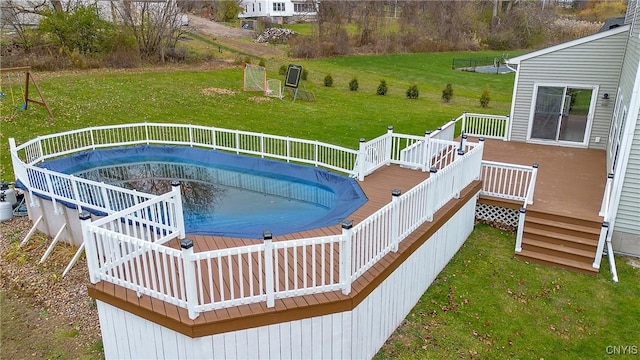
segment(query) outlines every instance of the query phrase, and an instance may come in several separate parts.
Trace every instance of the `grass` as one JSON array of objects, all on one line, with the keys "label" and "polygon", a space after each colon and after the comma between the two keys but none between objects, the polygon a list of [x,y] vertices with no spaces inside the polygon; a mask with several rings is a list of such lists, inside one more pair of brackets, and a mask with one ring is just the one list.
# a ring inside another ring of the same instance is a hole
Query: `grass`
[{"label": "grass", "polygon": [[596,276],[585,275],[545,266],[528,263],[514,258],[513,253],[515,234],[478,224],[466,243],[441,273],[376,356],[376,359],[396,358],[407,359],[477,358],[504,359],[535,359],[548,358],[578,359],[607,357],[607,346],[639,346],[640,322],[640,309],[638,301],[640,294],[640,270],[629,265],[620,257],[616,257],[621,283],[612,283],[606,257],[600,274]]},{"label": "grass", "polygon": [[[242,70],[241,66],[212,70],[189,67],[127,71],[107,70],[34,74],[56,118],[48,120],[44,108],[32,104],[27,111],[16,110],[7,97],[0,101],[0,161],[0,178],[13,179],[8,148],[8,138],[14,137],[19,144],[38,136],[85,127],[138,122],[158,122],[189,123],[262,132],[324,141],[357,149],[359,137],[369,139],[384,133],[388,125],[393,125],[398,132],[420,135],[460,115],[463,110],[504,114],[508,113],[514,76],[458,72],[450,69],[451,58],[463,55],[458,53],[359,56],[329,59],[293,61],[309,69],[309,79],[303,82],[304,89],[315,94],[318,102],[285,101],[255,102],[250,99],[261,94],[242,92]],[[490,109],[480,109],[479,100],[484,84],[491,84],[493,97]],[[277,72],[282,63],[270,60],[267,64],[268,78],[285,80]],[[442,90],[448,82],[453,83],[454,95],[450,103],[443,103],[440,98]],[[210,87],[232,89],[235,95],[205,95],[200,91]],[[382,78],[387,80],[390,92],[385,96],[377,96],[374,91]],[[405,91],[414,83],[419,87],[420,99],[406,100]],[[348,81],[357,77],[361,88],[356,93],[348,90]],[[326,73],[332,73],[335,85],[329,88],[322,85]]]}]

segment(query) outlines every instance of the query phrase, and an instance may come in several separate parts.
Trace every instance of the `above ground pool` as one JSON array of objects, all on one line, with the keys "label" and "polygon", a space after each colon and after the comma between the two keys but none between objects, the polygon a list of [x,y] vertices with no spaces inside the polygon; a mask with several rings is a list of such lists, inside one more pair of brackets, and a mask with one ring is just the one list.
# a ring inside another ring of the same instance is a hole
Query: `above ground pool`
[{"label": "above ground pool", "polygon": [[40,166],[59,172],[157,195],[171,191],[171,180],[180,180],[181,186],[186,233],[190,234],[256,238],[262,238],[263,231],[267,230],[276,235],[280,235],[339,224],[368,200],[354,179],[314,167],[190,147],[152,146],[141,146],[84,152],[63,158],[45,162]]}]

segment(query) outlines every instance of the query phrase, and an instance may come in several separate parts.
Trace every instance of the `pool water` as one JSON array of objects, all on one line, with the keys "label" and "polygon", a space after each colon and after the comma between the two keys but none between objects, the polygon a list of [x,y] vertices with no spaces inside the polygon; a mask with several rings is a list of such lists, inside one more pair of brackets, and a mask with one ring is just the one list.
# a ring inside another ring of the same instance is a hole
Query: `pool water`
[{"label": "pool water", "polygon": [[341,175],[317,168],[209,150],[180,147],[145,146],[93,151],[45,163],[48,168],[92,180],[158,195],[170,191],[172,180],[180,180],[186,232],[190,234],[215,235],[249,238],[262,238],[263,231],[267,230],[279,235],[339,224],[366,201],[366,197],[355,180]]}]

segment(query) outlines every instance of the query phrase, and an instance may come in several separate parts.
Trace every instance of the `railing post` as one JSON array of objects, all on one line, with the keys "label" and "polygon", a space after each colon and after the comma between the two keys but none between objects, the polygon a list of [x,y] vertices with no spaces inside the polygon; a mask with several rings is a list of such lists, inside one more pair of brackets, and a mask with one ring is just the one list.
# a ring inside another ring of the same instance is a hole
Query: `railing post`
[{"label": "railing post", "polygon": [[265,263],[265,291],[267,299],[267,307],[275,307],[274,286],[274,272],[275,271],[273,264],[273,256],[272,233],[269,231],[264,231],[263,234],[264,249]]},{"label": "railing post", "polygon": [[461,136],[460,145],[459,150],[462,150],[464,153],[466,150],[466,144],[468,137],[468,135],[464,133]]},{"label": "railing post", "polygon": [[463,111],[462,114],[462,120],[461,129],[461,133],[466,133],[466,116],[467,112],[465,111]]},{"label": "railing post", "polygon": [[510,127],[510,115],[506,115],[505,126],[504,130],[503,141],[508,141],[510,136],[509,131]]},{"label": "railing post", "polygon": [[536,182],[539,165],[538,163],[534,163],[532,166],[532,174],[527,194],[527,198],[526,201],[528,205],[534,204],[533,203],[533,196],[535,189],[535,184]]},{"label": "railing post", "polygon": [[598,269],[600,268],[601,261],[603,253],[604,246],[608,235],[609,227],[609,222],[605,221],[602,223],[596,252],[596,256],[592,265],[593,268]]},{"label": "railing post", "polygon": [[175,195],[174,202],[175,220],[175,224],[172,224],[179,229],[180,239],[182,239],[186,237],[185,230],[184,222],[183,207],[181,193],[181,184],[179,180],[174,180],[171,182],[172,190]]},{"label": "railing post", "polygon": [[[482,176],[483,168],[482,162],[483,162],[481,157],[481,160],[480,169],[476,178],[476,180],[481,180]],[[479,146],[481,146],[484,148],[485,137],[481,137],[477,140],[479,141]],[[484,183],[483,185],[483,190],[484,188]],[[484,149],[483,150],[484,152]]]},{"label": "railing post", "polygon": [[84,245],[85,245],[85,252],[90,281],[93,285],[99,282],[98,278],[97,273],[99,267],[98,263],[97,254],[97,250],[95,246],[95,242],[93,240],[90,236],[88,230],[88,226],[91,221],[91,214],[87,211],[81,211],[79,214],[79,218],[81,227],[81,231]]},{"label": "railing post", "polygon": [[519,215],[517,233],[516,243],[515,248],[515,252],[520,253],[522,250],[522,239],[523,235],[524,227],[526,213],[526,209],[527,208],[523,207],[519,209]]},{"label": "railing post", "polygon": [[422,172],[427,172],[430,166],[430,137],[431,131],[425,131],[424,137],[423,150],[422,159],[421,164],[422,162],[422,169],[421,167]]},{"label": "railing post", "polygon": [[180,244],[182,251],[181,257],[182,257],[184,273],[184,284],[186,292],[186,300],[188,312],[188,315],[191,320],[195,319],[200,315],[195,310],[195,306],[198,301],[197,297],[195,268],[194,267],[191,259],[193,255],[193,241],[189,239],[185,238],[181,240]]},{"label": "railing post", "polygon": [[393,189],[392,192],[392,212],[391,235],[391,240],[393,245],[392,249],[393,253],[398,251],[399,236],[399,232],[400,210],[399,201],[401,194],[401,189]]},{"label": "railing post", "polygon": [[385,156],[385,163],[388,167],[391,163],[393,148],[393,127],[394,126],[390,125],[387,128],[387,138],[386,143],[387,149]]},{"label": "railing post", "polygon": [[[603,216],[607,215],[610,198],[611,188],[614,176],[613,172],[607,175],[607,179],[605,189],[603,196],[603,200],[601,206],[601,208],[599,212],[599,216]],[[605,217],[605,221],[608,220]]]},{"label": "railing post", "polygon": [[340,282],[342,286],[342,293],[347,296],[351,291],[352,259],[351,252],[353,228],[353,221],[347,220],[342,223],[342,232],[340,250]]},{"label": "railing post", "polygon": [[[436,180],[432,180],[431,184],[427,189],[427,200],[428,208],[427,221],[431,222],[436,211],[437,201],[438,188],[438,184]],[[434,166],[430,168],[430,173],[429,178],[435,178],[437,173],[438,173],[438,169]]]},{"label": "railing post", "polygon": [[360,181],[364,181],[365,174],[366,170],[366,143],[365,138],[360,138],[359,141],[358,163],[358,180]]}]

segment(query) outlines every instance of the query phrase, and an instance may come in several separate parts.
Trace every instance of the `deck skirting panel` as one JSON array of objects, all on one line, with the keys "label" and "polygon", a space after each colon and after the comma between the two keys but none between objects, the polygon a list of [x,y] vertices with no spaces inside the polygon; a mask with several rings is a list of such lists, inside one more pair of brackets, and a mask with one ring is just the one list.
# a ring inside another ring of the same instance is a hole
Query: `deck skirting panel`
[{"label": "deck skirting panel", "polygon": [[[246,358],[324,358],[361,359],[372,358],[417,302],[436,277],[463,244],[473,229],[477,196],[478,184],[472,184],[461,198],[452,203],[445,212],[448,216],[439,221],[437,228],[422,232],[429,235],[426,239],[419,235],[413,242],[416,246],[404,246],[398,253],[390,254],[403,261],[390,261],[392,271],[380,271],[375,278],[382,278],[372,290],[366,286],[361,287],[360,297],[355,294],[341,301],[354,306],[348,310],[335,312],[339,307],[333,306],[334,312],[309,317],[271,323],[254,327],[195,337],[189,336],[110,304],[99,297],[96,298],[106,359],[119,358],[194,359],[198,358],[221,359]],[[277,320],[277,312],[266,315]]]}]

